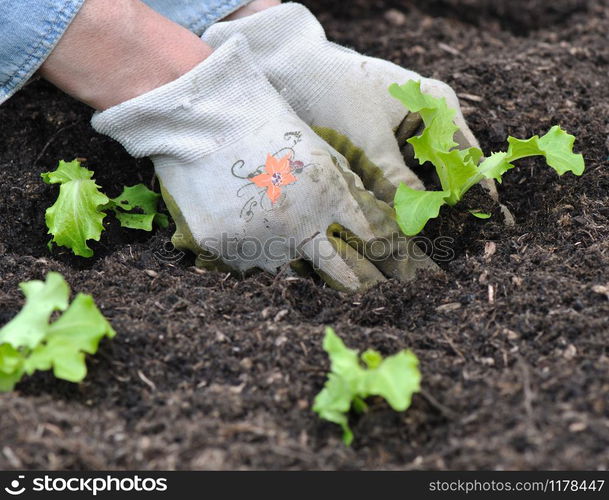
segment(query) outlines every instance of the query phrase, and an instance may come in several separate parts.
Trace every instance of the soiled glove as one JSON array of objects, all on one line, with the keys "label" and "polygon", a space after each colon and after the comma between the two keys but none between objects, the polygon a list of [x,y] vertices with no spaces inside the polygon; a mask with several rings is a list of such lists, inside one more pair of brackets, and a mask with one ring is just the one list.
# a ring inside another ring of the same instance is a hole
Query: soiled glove
[{"label": "soiled glove", "polygon": [[344,157],[328,145],[299,118],[258,69],[243,36],[237,35],[230,38],[199,66],[172,83],[95,115],[92,120],[93,128],[117,140],[135,157],[151,156],[165,201],[178,227],[173,239],[175,246],[195,251],[198,265],[222,266],[241,271],[258,268],[272,272],[295,259],[305,258],[329,284],[339,289],[359,290],[390,277],[412,279],[418,268],[435,266],[406,238],[401,238],[390,207],[365,190],[360,179],[351,171]]},{"label": "soiled glove", "polygon": [[465,123],[456,94],[448,85],[437,80],[429,79],[384,60],[368,57],[328,41],[321,25],[307,8],[297,3],[286,3],[242,19],[214,24],[203,35],[202,39],[215,48],[235,33],[242,33],[247,38],[253,53],[268,79],[285,98],[300,117],[347,158],[368,189],[372,190],[378,198],[390,203],[401,181],[415,189],[424,189],[423,184],[405,164],[400,148],[408,138],[418,132],[420,121],[417,115],[409,115],[399,102],[389,95],[388,88],[391,83],[403,84],[412,79],[421,81],[421,91],[446,99],[449,106],[457,111],[455,122],[460,129],[455,140],[463,147],[479,147],[478,142]]}]

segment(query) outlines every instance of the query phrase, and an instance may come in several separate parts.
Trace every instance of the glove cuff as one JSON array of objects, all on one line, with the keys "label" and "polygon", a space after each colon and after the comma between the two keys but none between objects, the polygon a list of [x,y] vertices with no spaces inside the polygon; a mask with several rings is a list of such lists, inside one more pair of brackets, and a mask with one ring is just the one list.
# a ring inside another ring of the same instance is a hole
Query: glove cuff
[{"label": "glove cuff", "polygon": [[285,3],[244,18],[214,24],[203,34],[202,39],[213,47],[217,47],[235,33],[242,33],[246,38],[254,54],[268,79],[289,103],[297,113],[315,103],[325,91],[343,78],[351,61],[349,56],[355,52],[328,41],[323,28],[312,13],[303,5],[295,3]]},{"label": "glove cuff", "polygon": [[130,154],[135,157],[163,155],[179,159],[183,162],[190,162],[216,151],[242,138],[274,117],[290,110],[289,105],[277,93],[255,64],[247,42],[242,35],[234,35],[220,46],[205,60],[189,72],[178,79],[143,95],[120,104],[102,112],[96,112],[91,121],[93,128],[98,132],[109,136],[121,143]]}]

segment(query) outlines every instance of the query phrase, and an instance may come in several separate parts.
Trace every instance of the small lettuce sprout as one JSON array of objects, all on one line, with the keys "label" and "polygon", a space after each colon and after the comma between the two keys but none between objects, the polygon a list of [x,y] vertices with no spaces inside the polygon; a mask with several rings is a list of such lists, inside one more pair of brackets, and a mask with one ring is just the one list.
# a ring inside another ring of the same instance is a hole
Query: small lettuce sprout
[{"label": "small lettuce sprout", "polygon": [[354,436],[348,424],[348,413],[351,408],[361,413],[367,409],[365,398],[375,395],[383,397],[395,411],[404,411],[410,406],[412,395],[420,390],[421,375],[418,368],[418,359],[411,351],[405,350],[384,359],[378,352],[370,349],[359,356],[357,351],[347,348],[331,327],[327,327],[325,333],[323,347],[330,357],[331,369],[326,383],[322,391],[316,396],[313,409],[321,418],[336,423],[342,427],[344,444],[350,445]]},{"label": "small lettuce sprout", "polygon": [[58,168],[54,171],[41,174],[44,182],[48,184],[60,184],[59,195],[55,203],[46,210],[45,218],[48,231],[53,237],[49,244],[49,249],[53,244],[70,248],[76,256],[93,257],[93,251],[87,244],[88,239],[98,241],[104,228],[103,223],[107,211],[112,210],[123,227],[151,231],[153,222],[162,227],[167,227],[168,221],[167,216],[156,212],[160,195],[150,190],[142,184],[124,188],[120,196],[113,199],[108,198],[100,189],[93,178],[93,172],[81,166],[80,162],[76,159],[70,162],[60,161]]},{"label": "small lettuce sprout", "polygon": [[[113,338],[116,333],[97,307],[90,295],[80,293],[69,303],[70,289],[64,278],[58,272],[49,272],[45,281],[33,280],[19,285],[26,298],[23,308],[12,320],[0,329],[0,391],[11,391],[26,373],[30,375],[36,371],[53,369],[54,375],[58,378],[73,382],[81,382],[87,374],[84,354],[95,354],[101,339],[105,337]],[[51,323],[51,317],[56,310],[63,313]]]}]

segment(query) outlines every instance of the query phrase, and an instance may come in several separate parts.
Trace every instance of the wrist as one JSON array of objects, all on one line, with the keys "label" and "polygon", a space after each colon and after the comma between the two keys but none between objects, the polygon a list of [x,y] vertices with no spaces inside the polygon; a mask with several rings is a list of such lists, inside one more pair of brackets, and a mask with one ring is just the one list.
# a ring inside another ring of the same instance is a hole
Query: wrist
[{"label": "wrist", "polygon": [[252,0],[251,2],[245,5],[223,19],[225,21],[233,20],[249,16],[257,13],[267,9],[273,7],[277,6],[281,4],[281,0]]},{"label": "wrist", "polygon": [[40,70],[41,75],[69,94],[99,110],[105,109],[148,92],[178,78],[193,68],[210,55],[212,49],[189,31],[161,16],[138,0],[117,0],[110,2],[103,0],[87,0],[69,28]]},{"label": "wrist", "polygon": [[225,148],[245,135],[253,134],[262,125],[275,117],[290,111],[288,105],[276,92],[257,67],[244,37],[240,35],[235,35],[211,54],[206,60],[180,78],[129,101],[94,115],[90,123],[97,132],[111,137],[121,143],[133,157],[151,157],[157,167],[188,163]]}]

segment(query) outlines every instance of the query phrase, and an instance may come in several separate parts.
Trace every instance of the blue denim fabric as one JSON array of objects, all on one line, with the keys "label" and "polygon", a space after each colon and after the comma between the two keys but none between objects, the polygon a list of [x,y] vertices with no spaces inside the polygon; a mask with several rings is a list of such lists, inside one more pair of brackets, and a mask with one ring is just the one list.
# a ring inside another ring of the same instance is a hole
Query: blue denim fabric
[{"label": "blue denim fabric", "polygon": [[[27,82],[47,58],[75,16],[85,0],[0,0],[0,104],[10,97]],[[158,12],[199,35],[211,25],[252,0],[142,0]]]},{"label": "blue denim fabric", "polygon": [[145,3],[164,16],[181,25],[200,36],[210,25],[232,13],[242,6],[251,2],[253,0],[141,0]]},{"label": "blue denim fabric", "polygon": [[36,71],[52,50],[80,8],[84,0],[38,0],[34,2],[25,0],[0,0],[0,103],[7,99],[22,86]]}]

